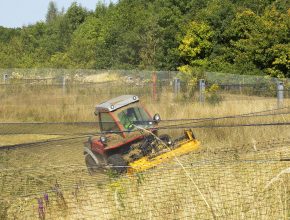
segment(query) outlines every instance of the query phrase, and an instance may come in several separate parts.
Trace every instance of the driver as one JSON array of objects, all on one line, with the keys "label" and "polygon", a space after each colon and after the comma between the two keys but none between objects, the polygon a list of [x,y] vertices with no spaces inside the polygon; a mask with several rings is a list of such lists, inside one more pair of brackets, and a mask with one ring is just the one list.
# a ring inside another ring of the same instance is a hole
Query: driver
[{"label": "driver", "polygon": [[134,121],[136,121],[135,113],[134,108],[128,108],[127,110],[123,111],[120,118],[120,122],[121,122],[125,129],[130,130],[134,127],[132,125]]}]

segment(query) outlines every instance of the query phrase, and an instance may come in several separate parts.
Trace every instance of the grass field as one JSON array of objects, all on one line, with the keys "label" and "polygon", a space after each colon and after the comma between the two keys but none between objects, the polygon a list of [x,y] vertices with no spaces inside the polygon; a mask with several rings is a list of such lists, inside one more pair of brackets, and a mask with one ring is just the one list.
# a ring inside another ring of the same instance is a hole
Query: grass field
[{"label": "grass field", "polygon": [[[119,178],[102,174],[92,177],[87,173],[82,152],[84,137],[36,144],[16,149],[0,151],[0,219],[40,219],[37,200],[47,193],[49,197],[49,203],[45,205],[45,219],[212,219],[286,219],[290,217],[290,195],[289,162],[285,161],[290,158],[290,126],[268,126],[266,127],[194,128],[194,132],[202,144],[201,150],[179,158],[183,167],[174,160],[159,167],[141,174]],[[17,88],[1,94],[0,118],[2,122],[78,122],[83,121],[92,122],[96,120],[93,113],[95,104],[122,93],[119,91],[103,94],[104,88],[72,88],[64,95],[61,88],[42,88],[34,89]],[[137,90],[146,108],[153,113],[157,112],[165,119],[190,118],[202,118],[244,114],[276,108],[276,99],[225,94],[224,101],[218,105],[200,104],[189,100],[185,101],[174,98],[165,88],[160,95],[160,101],[152,101],[147,87]],[[97,129],[97,124],[27,124],[0,124],[0,146],[52,139],[75,137],[83,133],[89,133]],[[290,122],[290,117],[287,108],[279,111],[268,112],[269,116],[232,118],[191,123],[186,126],[208,125],[207,126],[281,122]],[[183,133],[182,129],[160,130],[177,137]],[[160,126],[176,125],[176,122],[162,122]],[[284,106],[289,106],[290,102],[285,100]],[[135,92],[129,89],[123,93]],[[284,113],[278,115],[271,113]]]}]

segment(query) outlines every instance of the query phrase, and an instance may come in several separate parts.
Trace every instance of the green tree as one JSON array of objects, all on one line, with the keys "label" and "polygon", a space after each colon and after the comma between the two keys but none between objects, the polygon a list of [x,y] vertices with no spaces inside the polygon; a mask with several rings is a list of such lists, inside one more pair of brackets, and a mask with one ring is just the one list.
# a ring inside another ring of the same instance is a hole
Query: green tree
[{"label": "green tree", "polygon": [[140,56],[140,62],[139,66],[143,69],[152,70],[156,69],[158,65],[157,60],[157,53],[160,52],[161,48],[160,49],[159,43],[162,41],[160,36],[161,28],[158,26],[156,17],[153,17],[153,16],[148,18],[148,22],[144,29],[143,28],[144,33],[140,34],[140,46],[141,46],[139,54]]},{"label": "green tree", "polygon": [[211,52],[213,47],[213,43],[212,41],[214,33],[210,26],[205,23],[200,23],[193,21],[192,20],[186,28],[186,30],[185,35],[181,38],[179,47],[178,48],[180,56],[183,60],[184,64],[192,66],[197,66],[202,67],[206,65],[208,61],[208,58]]},{"label": "green tree", "polygon": [[197,69],[227,72],[242,74],[265,74],[282,77],[289,76],[289,55],[290,23],[289,0],[267,0],[263,1],[249,0],[242,1],[232,0],[178,0],[121,0],[117,3],[108,5],[98,2],[94,12],[87,10],[75,2],[71,4],[67,11],[58,12],[55,2],[51,1],[48,6],[46,21],[20,28],[14,29],[0,27],[0,67],[34,67],[83,68],[154,69],[175,70],[179,67],[191,77],[196,78]]},{"label": "green tree", "polygon": [[95,12],[94,13],[96,17],[101,18],[105,16],[105,15],[108,10],[108,9],[105,4],[101,1],[98,1],[97,5],[96,6]]},{"label": "green tree", "polygon": [[54,1],[50,1],[48,6],[48,10],[46,16],[46,22],[49,23],[55,20],[58,15],[58,10],[55,2]]},{"label": "green tree", "polygon": [[[271,6],[265,10],[264,14],[260,16],[248,9],[236,14],[236,16],[227,30],[226,35],[230,42],[230,51],[232,55],[232,61],[240,71],[237,73],[246,73],[259,74],[259,72],[263,72],[272,76],[284,76],[288,74],[289,70],[286,64],[286,62],[288,55],[287,48],[289,48],[289,38],[290,34],[289,29],[290,28],[289,21],[289,14],[278,12],[274,6]],[[278,51],[277,48],[281,48]]]},{"label": "green tree", "polygon": [[85,19],[88,14],[86,10],[75,2],[74,1],[68,9],[64,16],[65,22],[69,31],[72,32],[76,30],[85,20]]},{"label": "green tree", "polygon": [[96,66],[96,49],[100,32],[102,25],[102,24],[99,19],[93,16],[87,18],[85,22],[82,24],[80,26],[73,34],[71,46],[68,51],[70,57],[72,61],[74,66],[84,68],[95,68]]},{"label": "green tree", "polygon": [[10,41],[12,37],[19,36],[21,29],[19,28],[7,28],[0,26],[0,42],[9,43],[9,41]]}]

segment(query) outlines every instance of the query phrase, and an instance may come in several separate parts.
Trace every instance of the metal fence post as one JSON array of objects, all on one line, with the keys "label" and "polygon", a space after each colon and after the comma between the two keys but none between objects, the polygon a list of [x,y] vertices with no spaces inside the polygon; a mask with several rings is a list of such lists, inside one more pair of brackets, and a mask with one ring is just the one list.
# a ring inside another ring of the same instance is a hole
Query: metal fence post
[{"label": "metal fence post", "polygon": [[204,79],[200,79],[199,81],[199,85],[200,97],[200,103],[202,103],[202,105],[205,101],[205,86],[206,88],[205,84],[205,80]]},{"label": "metal fence post", "polygon": [[174,94],[176,98],[179,94],[180,92],[180,79],[178,78],[174,78],[173,84],[174,86]]},{"label": "metal fence post", "polygon": [[239,90],[240,94],[244,93],[242,91],[242,82],[239,82]]},{"label": "metal fence post", "polygon": [[62,81],[63,94],[67,93],[66,92],[66,80],[65,76],[63,76]]},{"label": "metal fence post", "polygon": [[284,91],[284,87],[283,82],[279,81],[277,83],[277,104],[278,108],[279,108],[283,107]]},{"label": "metal fence post", "polygon": [[152,96],[154,101],[158,100],[157,99],[157,76],[156,72],[153,72],[152,77]]},{"label": "metal fence post", "polygon": [[3,78],[4,83],[5,85],[8,80],[8,74],[4,74],[3,77]]}]

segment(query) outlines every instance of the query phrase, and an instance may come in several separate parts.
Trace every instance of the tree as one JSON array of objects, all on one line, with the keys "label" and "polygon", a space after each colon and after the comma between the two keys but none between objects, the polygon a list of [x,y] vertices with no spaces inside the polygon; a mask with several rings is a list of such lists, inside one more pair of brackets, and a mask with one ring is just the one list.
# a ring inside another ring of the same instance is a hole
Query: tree
[{"label": "tree", "polygon": [[48,10],[46,16],[46,22],[49,23],[55,20],[58,15],[58,10],[55,2],[54,1],[50,1],[48,6]]},{"label": "tree", "polygon": [[229,48],[232,55],[232,60],[239,70],[238,73],[251,73],[258,74],[262,72],[276,77],[279,76],[284,76],[289,74],[289,65],[287,65],[287,58],[289,61],[289,42],[290,30],[289,32],[290,24],[289,17],[285,11],[285,13],[277,11],[275,6],[270,6],[265,10],[263,15],[259,16],[252,11],[248,9],[236,14],[236,16],[232,21],[226,32],[225,36],[229,39],[230,43]]},{"label": "tree", "polygon": [[150,21],[147,23],[147,27],[144,28],[144,33],[140,35],[141,46],[140,53],[140,62],[139,66],[143,69],[151,70],[156,69],[157,65],[158,67],[157,60],[157,54],[160,50],[161,49],[159,45],[161,41],[160,37],[160,33],[161,31],[159,26],[158,26],[156,17],[152,17],[148,19]]},{"label": "tree", "polygon": [[19,28],[7,28],[0,26],[0,42],[2,42],[9,43],[9,42],[13,37],[18,36],[19,36],[19,35],[21,31],[21,29]]},{"label": "tree", "polygon": [[182,60],[183,60],[184,64],[192,66],[197,66],[201,67],[206,65],[208,61],[208,58],[212,50],[213,46],[212,38],[213,38],[214,33],[210,26],[205,23],[200,23],[193,21],[188,24],[188,25],[186,29],[185,35],[181,38],[179,47],[178,48],[179,53]]},{"label": "tree", "polygon": [[107,11],[107,7],[106,6],[103,2],[99,1],[98,2],[96,6],[95,12],[95,16],[99,18],[104,17],[104,15],[105,15]]},{"label": "tree", "polygon": [[228,27],[232,20],[235,16],[236,10],[235,5],[230,1],[232,0],[213,0],[209,2],[208,3],[207,7],[204,8],[198,11],[196,15],[196,20],[199,21],[204,22],[211,26],[215,33],[214,37],[217,42],[217,43],[221,44],[225,43],[223,33]]},{"label": "tree", "polygon": [[87,18],[85,22],[82,24],[80,26],[73,34],[71,46],[68,51],[69,55],[69,56],[73,62],[73,65],[77,67],[86,68],[95,68],[96,66],[96,49],[100,32],[101,30],[102,25],[99,19],[98,19],[93,16],[92,16],[88,18]]},{"label": "tree", "polygon": [[265,74],[282,77],[290,75],[289,64],[290,15],[289,0],[247,0],[243,1],[229,0],[122,0],[115,4],[105,5],[99,0],[94,11],[88,11],[74,1],[66,11],[59,12],[54,1],[49,3],[45,22],[41,22],[17,29],[13,29],[0,27],[0,67],[54,67],[63,68],[67,67],[84,68],[152,69],[174,70],[179,69],[191,74],[199,69],[244,74]]},{"label": "tree", "polygon": [[65,21],[67,25],[67,27],[71,33],[76,30],[79,26],[79,25],[83,23],[88,14],[86,10],[75,2],[74,1],[68,9],[64,16]]}]

